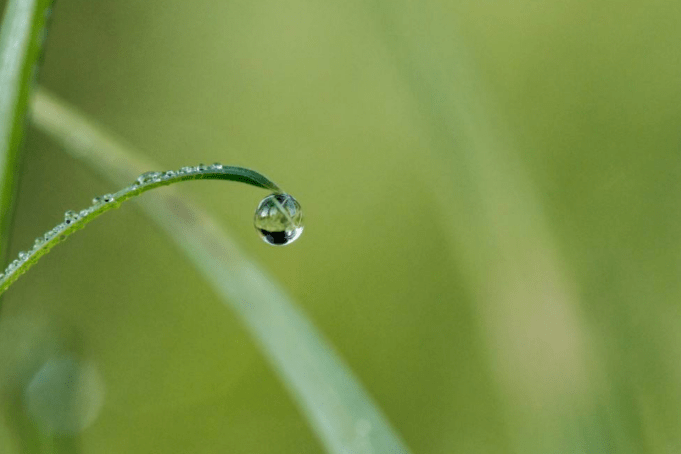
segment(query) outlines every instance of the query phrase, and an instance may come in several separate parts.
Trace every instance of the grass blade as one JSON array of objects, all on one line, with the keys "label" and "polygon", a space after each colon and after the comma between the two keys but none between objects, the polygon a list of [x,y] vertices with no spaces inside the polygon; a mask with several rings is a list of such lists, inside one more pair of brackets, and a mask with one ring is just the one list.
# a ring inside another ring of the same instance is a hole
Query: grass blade
[{"label": "grass blade", "polygon": [[36,238],[34,246],[26,252],[20,252],[19,257],[9,264],[4,273],[0,273],[0,295],[44,255],[48,253],[51,249],[76,231],[82,229],[85,225],[106,212],[119,207],[124,202],[152,189],[184,181],[203,179],[219,179],[231,181],[237,181],[277,192],[282,192],[278,186],[262,175],[255,171],[245,168],[215,164],[208,166],[201,164],[194,167],[184,167],[176,171],[156,172],[152,171],[141,174],[132,185],[127,186],[115,193],[94,198],[91,206],[79,212],[69,211],[65,213],[65,220],[44,234]]},{"label": "grass blade", "polygon": [[[146,212],[174,241],[203,275],[223,301],[239,315],[294,398],[328,452],[335,454],[408,453],[408,449],[352,373],[281,287],[242,253],[221,228],[206,214],[168,188],[163,194],[153,193],[137,200]],[[112,137],[55,98],[44,92],[39,92],[32,103],[33,119],[36,126],[64,145],[68,153],[86,163],[107,179],[117,184],[125,184],[145,169],[156,167],[142,161]]]},{"label": "grass blade", "polygon": [[34,81],[38,62],[45,34],[45,26],[52,2],[51,0],[10,0],[7,4],[0,32],[0,264],[6,259],[13,208],[18,176],[19,149],[22,142],[29,92]]}]

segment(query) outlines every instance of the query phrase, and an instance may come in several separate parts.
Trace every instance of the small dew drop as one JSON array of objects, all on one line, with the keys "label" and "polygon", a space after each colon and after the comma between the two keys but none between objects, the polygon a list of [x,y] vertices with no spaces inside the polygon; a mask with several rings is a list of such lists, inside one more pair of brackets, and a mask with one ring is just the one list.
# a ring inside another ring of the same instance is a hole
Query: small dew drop
[{"label": "small dew drop", "polygon": [[28,257],[28,253],[24,251],[22,251],[18,253],[18,256],[19,260],[23,261],[27,259]]},{"label": "small dew drop", "polygon": [[102,202],[105,203],[109,203],[115,200],[112,194],[106,194],[102,196]]},{"label": "small dew drop", "polygon": [[262,200],[255,211],[254,222],[254,226],[266,243],[279,246],[290,244],[299,238],[303,231],[303,216],[300,204],[291,195],[285,194],[271,194]]},{"label": "small dew drop", "polygon": [[169,170],[163,173],[163,179],[168,179],[173,177],[176,176],[177,173],[175,171]]},{"label": "small dew drop", "polygon": [[186,167],[182,167],[179,171],[179,173],[186,174],[186,173],[190,173],[194,170],[193,169],[192,167],[184,166]]},{"label": "small dew drop", "polygon": [[220,163],[216,163],[218,162],[214,163],[209,167],[213,170],[219,170],[223,169],[223,165]]},{"label": "small dew drop", "polygon": [[68,225],[78,220],[79,216],[75,211],[71,210],[70,210],[65,212],[65,218],[64,223]]},{"label": "small dew drop", "polygon": [[43,237],[37,237],[34,242],[34,245],[36,248],[41,246],[41,245],[45,243],[45,238]]},{"label": "small dew drop", "polygon": [[197,167],[196,169],[199,171],[204,171],[208,169],[209,168],[205,165],[207,164],[200,163]]},{"label": "small dew drop", "polygon": [[136,184],[142,185],[152,183],[158,181],[160,181],[161,173],[162,172],[152,171],[150,172],[146,172],[139,176],[136,181]]},{"label": "small dew drop", "polygon": [[0,273],[0,280],[4,279],[5,275],[5,273]]},{"label": "small dew drop", "polygon": [[102,197],[94,197],[92,200],[92,204],[94,205],[98,205],[102,203]]},{"label": "small dew drop", "polygon": [[90,212],[86,209],[79,211],[79,215],[80,217],[84,217],[88,215],[89,213]]}]

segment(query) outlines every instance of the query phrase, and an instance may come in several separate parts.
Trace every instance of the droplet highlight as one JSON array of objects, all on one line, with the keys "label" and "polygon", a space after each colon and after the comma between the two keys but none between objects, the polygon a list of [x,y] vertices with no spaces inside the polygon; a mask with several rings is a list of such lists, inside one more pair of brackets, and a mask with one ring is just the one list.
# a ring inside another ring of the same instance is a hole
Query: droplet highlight
[{"label": "droplet highlight", "polygon": [[303,231],[303,215],[301,207],[297,200],[289,194],[271,194],[262,200],[255,211],[254,222],[254,226],[264,241],[271,245],[281,246],[290,244],[299,238]]}]

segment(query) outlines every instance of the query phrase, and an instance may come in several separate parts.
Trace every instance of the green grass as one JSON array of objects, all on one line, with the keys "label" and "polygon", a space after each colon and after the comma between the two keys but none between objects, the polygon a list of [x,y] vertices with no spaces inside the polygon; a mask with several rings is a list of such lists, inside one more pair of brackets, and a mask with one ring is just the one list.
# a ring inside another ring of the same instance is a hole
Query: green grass
[{"label": "green grass", "polygon": [[[271,351],[288,349],[302,334],[279,325],[283,309],[259,310],[269,324],[260,326],[251,311],[281,297],[314,327],[381,414],[415,453],[674,453],[681,447],[678,425],[681,403],[679,283],[681,231],[679,130],[681,9],[673,2],[571,0],[567,2],[384,2],[229,2],[164,0],[103,2],[68,0],[58,3],[40,80],[61,106],[107,137],[98,147],[107,166],[93,173],[88,140],[35,127],[27,131],[10,253],[16,256],[40,233],[60,222],[66,209],[88,205],[90,198],[130,184],[140,171],[216,161],[256,169],[279,181],[301,201],[306,217],[305,235],[288,249],[265,246],[252,227],[252,212],[263,194],[247,186],[204,181],[153,190],[73,236],[4,292],[0,332],[0,437],[10,452],[39,453],[41,438],[22,404],[21,391],[49,356],[67,352],[98,368],[107,391],[99,417],[85,432],[51,444],[65,452],[233,452],[322,453],[339,433],[366,432],[363,415],[329,433],[309,421],[325,421],[326,397],[317,397],[310,366],[286,370]],[[212,219],[210,232],[229,230],[229,246],[204,232],[205,243],[183,237],[186,227],[166,231],[142,215],[172,195],[173,214],[156,212],[168,229],[189,216],[198,200]],[[130,169],[116,157],[120,137],[143,154]],[[312,360],[295,347],[286,363]],[[286,342],[258,341],[261,330]],[[353,393],[329,378],[329,388]],[[246,280],[259,283],[253,288],[237,287]],[[234,271],[212,276],[222,266]]]},{"label": "green grass", "polygon": [[46,23],[52,4],[52,0],[17,0],[8,2],[0,30],[0,253],[0,262],[4,262],[8,256],[7,251],[12,223],[16,187],[19,177],[21,146],[24,140],[23,136],[26,122],[27,105],[38,71],[39,61],[46,32]]},{"label": "green grass", "polygon": [[[310,322],[277,284],[246,257],[208,215],[174,193],[166,193],[144,201],[143,206],[150,217],[172,238],[228,305],[239,314],[293,395],[319,437],[330,453],[408,452],[406,447],[350,371]],[[201,179],[222,179],[242,182],[278,192],[279,187],[257,172],[237,167],[219,166],[199,166],[165,176],[141,172],[150,167],[139,164],[137,154],[125,149],[118,141],[76,112],[45,92],[40,92],[33,100],[33,120],[36,126],[61,142],[67,152],[90,166],[113,183],[122,184],[141,174],[136,184],[102,198],[90,208],[59,226],[16,264],[0,283],[0,291],[5,289],[52,247],[100,215],[149,190],[183,181]]]}]

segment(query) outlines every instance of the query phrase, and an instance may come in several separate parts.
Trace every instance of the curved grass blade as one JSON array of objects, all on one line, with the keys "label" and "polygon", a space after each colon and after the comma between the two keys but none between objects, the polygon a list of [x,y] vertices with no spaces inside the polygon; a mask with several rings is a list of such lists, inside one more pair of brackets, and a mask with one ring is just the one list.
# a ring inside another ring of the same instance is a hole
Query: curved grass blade
[{"label": "curved grass blade", "polygon": [[18,177],[19,151],[23,136],[29,92],[35,79],[37,64],[40,56],[45,34],[45,26],[52,2],[51,0],[11,0],[7,3],[0,32],[0,263],[5,261],[14,203],[14,198]]},{"label": "curved grass blade", "polygon": [[[323,337],[276,282],[242,253],[225,232],[205,213],[179,196],[172,187],[162,193],[155,192],[136,200],[153,221],[162,228],[204,276],[225,304],[233,309],[242,320],[292,395],[328,452],[338,454],[409,453],[408,449],[356,378]],[[117,184],[129,181],[144,168],[155,167],[141,161],[116,140],[53,97],[44,92],[38,92],[32,105],[34,124],[63,145],[68,153],[86,163],[107,179]]]},{"label": "curved grass blade", "polygon": [[202,179],[218,179],[236,181],[277,192],[282,192],[278,186],[256,171],[240,167],[226,166],[217,163],[209,166],[201,164],[193,167],[184,167],[176,171],[156,172],[146,172],[141,175],[130,185],[115,193],[94,198],[91,206],[78,212],[68,210],[65,214],[65,220],[43,235],[36,238],[33,248],[25,252],[20,252],[19,257],[9,264],[4,273],[0,273],[0,295],[4,291],[44,255],[60,242],[66,239],[69,235],[82,228],[88,223],[107,211],[119,207],[123,202],[152,189],[184,181]]}]

